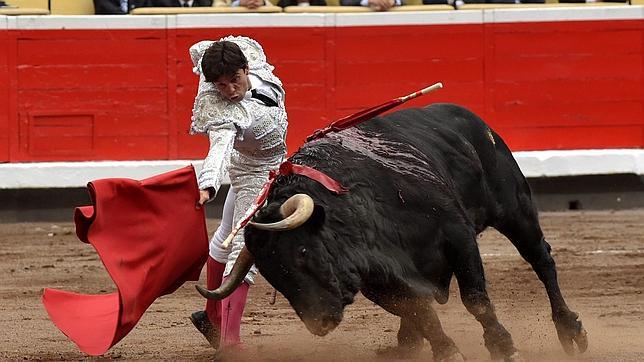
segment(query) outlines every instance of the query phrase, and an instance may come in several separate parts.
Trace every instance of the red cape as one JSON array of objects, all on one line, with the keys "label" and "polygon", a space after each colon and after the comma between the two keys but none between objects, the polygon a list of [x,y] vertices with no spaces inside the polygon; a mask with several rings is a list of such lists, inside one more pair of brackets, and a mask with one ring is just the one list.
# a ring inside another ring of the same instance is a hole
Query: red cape
[{"label": "red cape", "polygon": [[199,192],[193,166],[161,174],[141,181],[127,179],[101,179],[87,185],[94,205],[77,208],[74,216],[77,236],[81,241],[92,244],[117,288],[117,292],[98,295],[87,295],[46,288],[42,300],[52,322],[84,352],[90,355],[100,355],[106,352],[132,330],[147,308],[160,296],[172,293],[187,280],[197,280],[208,255],[208,239],[203,208],[196,208]]}]

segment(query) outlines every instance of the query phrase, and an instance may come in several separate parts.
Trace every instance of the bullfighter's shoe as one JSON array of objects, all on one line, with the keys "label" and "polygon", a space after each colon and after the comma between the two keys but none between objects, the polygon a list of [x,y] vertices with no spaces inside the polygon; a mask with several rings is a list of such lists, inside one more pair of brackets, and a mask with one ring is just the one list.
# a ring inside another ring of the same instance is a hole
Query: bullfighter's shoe
[{"label": "bullfighter's shoe", "polygon": [[198,331],[202,333],[206,339],[213,348],[217,349],[219,345],[220,334],[218,329],[213,327],[205,311],[198,311],[193,313],[189,318]]}]

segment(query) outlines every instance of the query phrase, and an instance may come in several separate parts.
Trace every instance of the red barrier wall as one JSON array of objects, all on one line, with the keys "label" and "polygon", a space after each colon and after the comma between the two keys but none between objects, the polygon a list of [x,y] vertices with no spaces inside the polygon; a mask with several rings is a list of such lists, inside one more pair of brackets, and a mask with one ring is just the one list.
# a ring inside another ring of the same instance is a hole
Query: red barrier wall
[{"label": "red barrier wall", "polygon": [[9,73],[9,55],[11,54],[10,50],[8,33],[5,31],[0,31],[0,162],[8,162],[10,158],[9,157],[9,116],[10,112],[9,107],[10,102],[9,97],[9,90],[11,87]]},{"label": "red barrier wall", "polygon": [[532,24],[497,24],[487,27],[486,46],[488,50],[486,61],[486,93],[489,99],[486,115],[502,135],[508,139],[513,148],[523,150],[552,149],[644,147],[644,26],[642,21],[594,21],[590,22],[559,22]]},{"label": "red barrier wall", "polygon": [[169,137],[167,55],[167,40],[164,30],[74,31],[30,31],[11,32],[11,36],[17,39],[15,75],[17,87],[9,92],[17,94],[17,112],[10,115],[16,145],[12,144],[11,161],[20,161],[130,159],[164,159],[168,157]]},{"label": "red barrier wall", "polygon": [[221,28],[98,29],[84,30],[0,30],[0,65],[0,161],[121,160],[180,159],[201,158],[205,154],[206,138],[186,135],[197,83],[187,51],[193,42],[234,34],[251,36],[263,44],[270,61],[286,85],[290,149],[294,149],[312,131],[337,118],[442,80],[446,88],[412,102],[410,106],[442,101],[462,104],[479,114],[506,139],[513,150],[612,148],[644,148],[644,20],[617,20],[412,25]]}]

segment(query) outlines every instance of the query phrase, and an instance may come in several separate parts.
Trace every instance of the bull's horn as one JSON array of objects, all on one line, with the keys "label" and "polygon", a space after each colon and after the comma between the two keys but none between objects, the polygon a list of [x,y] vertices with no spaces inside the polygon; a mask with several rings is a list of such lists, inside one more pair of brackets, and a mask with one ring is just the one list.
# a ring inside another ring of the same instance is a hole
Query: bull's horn
[{"label": "bull's horn", "polygon": [[236,260],[231,272],[218,288],[212,291],[204,288],[196,284],[196,288],[200,294],[206,298],[220,300],[225,298],[234,292],[237,287],[242,283],[250,270],[254,262],[254,258],[244,245]]},{"label": "bull's horn", "polygon": [[263,230],[276,231],[281,231],[290,230],[299,227],[309,219],[313,212],[314,206],[313,198],[306,194],[297,194],[292,196],[281,205],[280,210],[280,214],[284,219],[277,222],[265,224],[251,221],[249,224],[256,228]]}]

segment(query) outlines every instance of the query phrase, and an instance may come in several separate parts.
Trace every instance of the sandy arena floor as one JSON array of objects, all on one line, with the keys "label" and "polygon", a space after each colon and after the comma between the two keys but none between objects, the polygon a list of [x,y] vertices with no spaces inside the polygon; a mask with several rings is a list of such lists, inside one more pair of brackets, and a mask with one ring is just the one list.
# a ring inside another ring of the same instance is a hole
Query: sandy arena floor
[{"label": "sandy arena floor", "polygon": [[[583,212],[543,213],[541,219],[547,238],[553,247],[563,293],[572,309],[579,312],[589,335],[589,351],[571,358],[564,354],[557,339],[544,290],[529,266],[520,258],[509,242],[493,230],[484,233],[480,240],[491,298],[501,321],[511,333],[524,358],[531,361],[644,361],[644,210],[618,212]],[[114,288],[93,248],[77,240],[71,224],[21,223],[0,225],[0,360],[76,360],[88,358],[50,322],[40,300],[43,287],[51,287],[87,293],[111,292]],[[242,334],[247,346],[246,354],[231,359],[262,361],[366,361],[376,359],[375,349],[395,344],[398,320],[359,295],[355,303],[347,308],[343,323],[326,337],[316,337],[309,333],[282,296],[278,295],[276,305],[269,304],[272,288],[262,279],[252,288],[242,327]],[[213,358],[213,352],[187,318],[190,313],[203,307],[203,300],[196,292],[191,282],[172,295],[164,297],[154,303],[132,332],[102,358],[108,359],[179,360],[205,361]],[[456,291],[454,287],[448,304],[436,306],[446,332],[451,336],[469,361],[490,360],[483,343],[481,327],[464,308]],[[419,360],[432,360],[431,351],[427,343]],[[210,231],[216,227],[217,220],[209,221]]]}]

